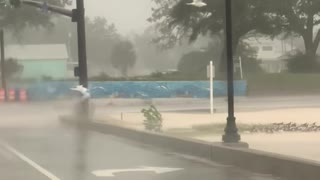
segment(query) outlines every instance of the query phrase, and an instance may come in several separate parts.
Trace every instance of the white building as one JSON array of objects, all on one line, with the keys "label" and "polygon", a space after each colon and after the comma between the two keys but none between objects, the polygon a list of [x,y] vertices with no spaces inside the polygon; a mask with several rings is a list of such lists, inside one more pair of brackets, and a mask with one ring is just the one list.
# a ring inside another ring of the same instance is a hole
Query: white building
[{"label": "white building", "polygon": [[289,54],[296,51],[298,49],[292,44],[294,43],[288,43],[282,40],[277,39],[273,39],[261,37],[262,38],[249,38],[245,40],[249,45],[257,50],[257,59],[261,61],[261,66],[265,72],[270,73],[279,73],[283,71],[287,70],[287,63],[285,57]]}]

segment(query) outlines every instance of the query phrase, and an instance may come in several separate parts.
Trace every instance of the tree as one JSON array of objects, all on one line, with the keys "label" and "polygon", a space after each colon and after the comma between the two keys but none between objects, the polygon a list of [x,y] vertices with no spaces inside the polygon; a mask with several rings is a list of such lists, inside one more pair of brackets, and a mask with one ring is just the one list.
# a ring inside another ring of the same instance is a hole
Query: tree
[{"label": "tree", "polygon": [[96,70],[99,68],[100,71],[104,71],[105,72],[107,67],[108,68],[111,64],[111,60],[110,59],[113,47],[120,38],[120,37],[114,24],[110,24],[105,18],[101,17],[97,17],[92,20],[88,18],[86,19],[87,27],[86,26],[87,42],[88,62],[91,63],[91,67],[94,64],[96,68],[92,68]]},{"label": "tree", "polygon": [[242,63],[243,73],[246,74],[250,74],[259,73],[263,72],[262,68],[261,68],[259,60],[257,58],[257,53],[258,53],[256,49],[252,47],[247,43],[242,41],[239,45],[237,49],[236,56],[241,57]]},{"label": "tree", "polygon": [[[14,32],[17,34],[26,27],[30,26],[35,27],[45,27],[49,28],[53,26],[51,19],[52,16],[51,13],[44,13],[40,11],[33,7],[25,6],[23,6],[15,8],[10,6],[3,1],[0,5],[0,27]],[[59,6],[63,6],[66,5],[67,1],[55,0],[49,0],[48,3]]]},{"label": "tree", "polygon": [[[157,7],[153,9],[153,13],[149,21],[154,23],[159,30],[159,38],[155,41],[169,46],[169,47],[185,37],[189,38],[190,42],[196,40],[199,35],[205,35],[209,33],[213,35],[217,35],[224,39],[223,31],[224,33],[225,25],[225,11],[224,0],[204,1],[207,3],[206,7],[199,8],[187,5],[185,4],[191,0],[173,0],[166,2],[161,2],[161,0],[153,0]],[[270,16],[269,12],[277,5],[277,1],[269,0],[267,4],[264,0],[238,0],[236,1],[232,1],[233,9],[232,13],[233,19],[233,47],[235,52],[242,38],[254,33],[260,33],[274,36],[280,33],[282,29],[281,26],[281,18],[274,16]],[[226,64],[224,60],[225,58],[225,51],[224,49],[219,67],[220,71],[224,71]]]},{"label": "tree", "polygon": [[320,41],[320,29],[317,27],[320,23],[320,0],[282,0],[278,2],[280,4],[270,13],[274,13],[281,18],[282,22],[284,31],[288,33],[295,34],[302,37],[304,41],[305,51],[307,59],[314,61],[316,60],[316,54]]},{"label": "tree", "polygon": [[184,55],[181,59],[178,65],[178,70],[185,75],[190,76],[199,75],[205,77],[206,73],[206,68],[210,61],[210,59],[207,52],[195,51],[194,51]]},{"label": "tree", "polygon": [[6,79],[10,79],[14,77],[16,75],[20,73],[22,73],[24,67],[22,65],[18,64],[17,60],[11,58],[6,60],[4,66],[5,66],[4,71],[5,69],[4,73],[6,77]]},{"label": "tree", "polygon": [[178,62],[182,55],[186,53],[194,50],[194,48],[190,46],[187,42],[178,46],[168,49],[159,49],[156,44],[152,42],[155,37],[156,39],[155,33],[156,31],[154,27],[149,27],[141,34],[137,34],[132,37],[135,48],[138,60],[135,66],[135,69],[139,69],[139,72],[148,73],[150,73],[158,71],[162,71],[170,69],[175,69]]},{"label": "tree", "polygon": [[118,69],[122,74],[123,76],[127,77],[128,71],[129,68],[134,66],[136,61],[136,53],[134,48],[131,42],[127,40],[120,40],[114,47],[111,56],[111,62],[113,66],[114,67]]},{"label": "tree", "polygon": [[[106,19],[102,17],[98,17],[91,19],[87,17],[86,20],[86,31],[88,66],[88,71],[90,76],[98,75],[103,72],[108,72],[111,68],[111,62],[110,58],[112,49],[120,37],[114,24],[109,23]],[[58,44],[66,44],[68,48],[70,57],[73,61],[77,61],[78,57],[77,32],[75,24],[72,23],[69,18],[66,18],[59,16],[55,17],[50,20],[55,24],[52,28],[39,27],[41,28],[29,27],[25,28],[24,30],[20,32],[21,37],[17,39],[16,37],[8,38],[6,42],[13,44]],[[7,38],[10,34],[10,32],[7,32]],[[15,36],[14,34],[11,36]]]},{"label": "tree", "polygon": [[[210,61],[214,61],[214,64],[217,64],[221,54],[220,43],[216,41],[216,42],[211,43],[205,51],[195,51],[185,54],[181,59],[178,65],[178,70],[182,73],[186,75],[193,76],[198,76],[205,77],[207,69],[206,68]],[[257,73],[262,71],[262,70],[257,59],[257,52],[254,48],[250,47],[247,43],[241,42],[237,49],[236,56],[241,57],[242,60],[243,70],[246,73]]]}]

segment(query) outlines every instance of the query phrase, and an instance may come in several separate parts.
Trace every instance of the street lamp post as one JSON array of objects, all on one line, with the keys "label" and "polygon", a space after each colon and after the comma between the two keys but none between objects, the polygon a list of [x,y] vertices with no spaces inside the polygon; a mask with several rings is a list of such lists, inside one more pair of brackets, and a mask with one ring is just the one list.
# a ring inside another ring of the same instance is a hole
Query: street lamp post
[{"label": "street lamp post", "polygon": [[[228,111],[227,124],[225,129],[225,133],[222,138],[223,142],[228,143],[239,143],[240,139],[241,139],[236,125],[236,119],[234,115],[234,97],[233,70],[234,64],[233,59],[232,26],[232,5],[231,0],[225,0],[225,11],[226,23],[225,30],[226,38],[227,70],[227,74],[228,106]],[[186,4],[189,5],[201,8],[207,6],[207,4],[201,0],[193,0],[192,4],[191,2]]]},{"label": "street lamp post", "polygon": [[227,73],[228,105],[228,111],[227,124],[225,129],[225,133],[222,138],[223,142],[228,143],[237,143],[241,140],[236,124],[236,119],[234,113],[234,88],[233,79],[234,81],[233,72],[233,68],[234,64],[233,61],[232,30],[232,7],[231,0],[225,0],[225,6],[226,28],[225,30],[226,34],[226,52],[227,58]]}]

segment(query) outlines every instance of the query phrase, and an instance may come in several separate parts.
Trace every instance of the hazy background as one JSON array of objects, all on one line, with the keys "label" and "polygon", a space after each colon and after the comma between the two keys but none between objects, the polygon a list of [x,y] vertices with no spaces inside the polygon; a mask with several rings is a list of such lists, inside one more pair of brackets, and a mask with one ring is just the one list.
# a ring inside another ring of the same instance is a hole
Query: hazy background
[{"label": "hazy background", "polygon": [[[87,16],[92,17],[90,18],[97,16],[101,16],[105,17],[109,21],[115,24],[118,29],[119,33],[125,35],[129,33],[134,33],[132,32],[140,33],[144,31],[144,29],[150,25],[146,20],[150,17],[151,13],[152,2],[149,0],[86,0],[85,3]],[[99,6],[96,5],[99,4]]]}]

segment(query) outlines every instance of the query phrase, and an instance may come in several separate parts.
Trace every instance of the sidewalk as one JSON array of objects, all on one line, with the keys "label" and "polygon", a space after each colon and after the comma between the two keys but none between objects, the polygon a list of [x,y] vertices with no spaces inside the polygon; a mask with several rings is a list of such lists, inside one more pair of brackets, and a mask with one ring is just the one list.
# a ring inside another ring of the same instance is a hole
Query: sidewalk
[{"label": "sidewalk", "polygon": [[[243,141],[249,143],[250,148],[303,158],[320,161],[320,133],[304,133],[299,132],[295,133],[277,133],[273,134],[255,133],[251,134],[243,133],[241,135]],[[163,130],[165,134],[175,130],[174,136],[175,135],[215,142],[221,141],[222,131],[220,134],[207,132],[194,133],[191,137],[190,134],[186,136],[186,132],[192,132],[195,126],[208,126],[214,124],[221,125],[225,125],[227,114],[225,113],[219,113],[212,115],[204,113],[162,113],[163,119]],[[238,126],[247,125],[266,124],[283,122],[284,123],[294,122],[299,124],[308,123],[312,123],[316,122],[320,126],[320,113],[318,108],[300,108],[298,109],[290,109],[272,110],[248,112],[242,112],[236,113]],[[106,117],[109,123],[113,123],[124,126],[141,130],[144,129],[142,122],[144,118],[141,113],[124,113],[121,120],[121,114],[110,114],[110,117]]]}]

